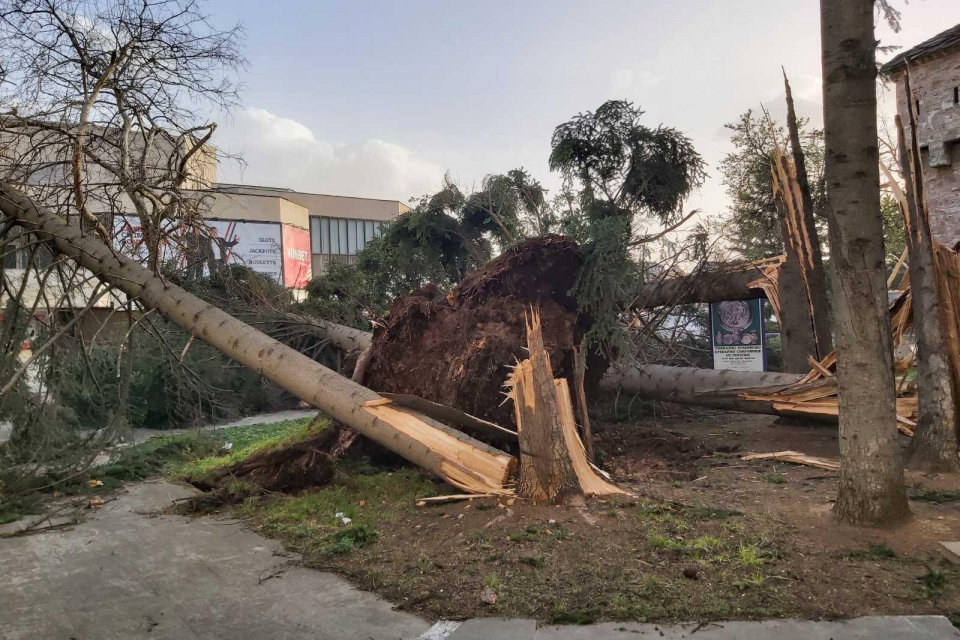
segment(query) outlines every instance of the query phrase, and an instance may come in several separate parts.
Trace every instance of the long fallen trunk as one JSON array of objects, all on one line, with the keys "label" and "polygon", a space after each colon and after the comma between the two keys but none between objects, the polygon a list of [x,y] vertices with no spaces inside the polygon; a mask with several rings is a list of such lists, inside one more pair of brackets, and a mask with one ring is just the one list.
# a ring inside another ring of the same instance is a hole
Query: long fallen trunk
[{"label": "long fallen trunk", "polygon": [[147,308],[155,308],[168,319],[244,366],[251,369],[342,423],[458,487],[470,492],[485,493],[505,493],[516,462],[515,458],[412,410],[401,408],[370,390],[355,383],[157,276],[133,261],[119,255],[93,235],[84,234],[7,183],[0,182],[0,212],[27,230],[50,242],[58,252],[75,260],[102,280],[137,299]]},{"label": "long fallen trunk", "polygon": [[658,365],[641,365],[621,371],[611,368],[601,382],[601,388],[608,390],[620,390],[640,395],[647,399],[764,414],[790,416],[800,416],[836,422],[836,416],[812,414],[783,407],[773,400],[744,398],[746,391],[753,395],[762,392],[773,392],[799,382],[803,376],[795,374],[768,372],[743,372]]},{"label": "long fallen trunk", "polygon": [[730,300],[743,300],[766,297],[763,290],[751,287],[750,283],[762,276],[762,270],[751,265],[720,271],[706,271],[699,273],[665,280],[648,284],[634,303],[633,307],[648,309],[659,307],[696,303],[718,302]]}]

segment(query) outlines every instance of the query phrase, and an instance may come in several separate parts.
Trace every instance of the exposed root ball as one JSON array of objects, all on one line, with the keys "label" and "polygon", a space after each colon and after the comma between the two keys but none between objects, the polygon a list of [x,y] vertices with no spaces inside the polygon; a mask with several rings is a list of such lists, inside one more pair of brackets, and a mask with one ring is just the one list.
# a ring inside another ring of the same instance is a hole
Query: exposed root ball
[{"label": "exposed root ball", "polygon": [[[545,346],[553,361],[555,377],[568,377],[572,371],[572,348],[590,327],[589,320],[578,316],[576,302],[570,295],[583,260],[575,241],[561,236],[547,236],[519,244],[467,277],[446,296],[433,284],[394,301],[386,325],[375,330],[372,355],[367,371],[366,385],[375,390],[416,395],[504,425],[513,425],[512,407],[503,403],[502,386],[512,366],[527,357],[524,317],[532,305],[539,308]],[[598,380],[604,369],[602,363],[592,367]]]},{"label": "exposed root ball", "polygon": [[325,449],[329,448],[332,438],[337,432],[333,429],[327,429],[315,438],[277,449],[263,451],[203,478],[190,479],[190,483],[203,490],[208,491],[219,488],[232,480],[240,480],[251,483],[268,492],[296,493],[307,489],[326,485],[333,479],[335,463]]}]

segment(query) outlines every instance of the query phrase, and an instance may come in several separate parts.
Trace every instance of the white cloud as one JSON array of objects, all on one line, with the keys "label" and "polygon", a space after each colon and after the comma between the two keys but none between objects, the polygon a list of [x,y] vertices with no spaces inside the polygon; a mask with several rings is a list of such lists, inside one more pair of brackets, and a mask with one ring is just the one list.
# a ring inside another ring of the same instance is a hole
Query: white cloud
[{"label": "white cloud", "polygon": [[377,139],[348,143],[319,140],[307,125],[258,108],[247,108],[237,114],[233,123],[223,126],[216,134],[214,144],[227,153],[241,155],[247,166],[242,171],[236,162],[226,162],[220,167],[221,181],[290,188],[302,191],[354,196],[396,199],[405,202],[411,197],[436,190],[441,184],[444,170],[439,166],[420,158],[411,150],[396,144]]},{"label": "white cloud", "polygon": [[661,79],[650,71],[632,68],[623,68],[616,71],[611,74],[611,85],[614,92],[619,93],[623,93],[634,87],[652,87],[658,85]]}]

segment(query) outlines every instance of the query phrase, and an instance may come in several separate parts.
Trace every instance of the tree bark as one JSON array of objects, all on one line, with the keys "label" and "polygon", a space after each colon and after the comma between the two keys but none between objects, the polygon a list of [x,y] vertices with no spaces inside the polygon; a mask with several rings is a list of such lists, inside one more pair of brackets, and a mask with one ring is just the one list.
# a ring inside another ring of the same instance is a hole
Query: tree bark
[{"label": "tree bark", "polygon": [[805,161],[805,156],[800,141],[796,113],[790,85],[784,72],[785,90],[787,109],[787,122],[797,182],[801,196],[802,214],[802,225],[806,233],[806,248],[809,254],[806,264],[806,277],[809,297],[813,308],[813,327],[817,349],[814,357],[819,361],[832,351],[832,328],[830,320],[825,271],[819,237],[817,233],[814,208]]},{"label": "tree bark", "polygon": [[912,101],[908,70],[905,80],[906,100],[911,130],[911,141],[908,147],[902,121],[899,115],[895,117],[906,207],[901,200],[901,212],[904,218],[917,350],[917,376],[919,411],[915,433],[909,449],[908,465],[929,472],[960,472],[958,456],[956,391],[948,354],[949,348],[943,333],[944,310],[939,303],[940,295],[928,215],[926,208],[918,139]]},{"label": "tree bark", "polygon": [[504,493],[517,459],[425,416],[399,407],[370,390],[345,378],[157,276],[133,261],[117,254],[100,240],[66,224],[59,216],[35,203],[9,184],[0,181],[0,212],[43,239],[50,240],[56,250],[129,295],[137,297],[146,309],[155,308],[167,318],[241,364],[257,372],[333,418],[458,487],[476,493]]},{"label": "tree bark", "polygon": [[892,344],[884,266],[884,251],[880,212],[876,87],[876,41],[874,31],[874,0],[821,0],[821,38],[824,94],[825,176],[828,192],[828,215],[833,277],[833,304],[836,326],[840,415],[839,419],[841,475],[835,511],[840,519],[863,524],[888,524],[909,518],[896,423]]},{"label": "tree bark", "polygon": [[527,322],[527,338],[530,358],[519,363],[514,371],[510,382],[515,411],[520,447],[520,472],[517,487],[518,495],[535,500],[557,501],[582,493],[565,442],[556,385],[549,356],[543,345],[539,315],[533,311]]},{"label": "tree bark", "polygon": [[694,303],[717,302],[729,300],[744,300],[766,297],[762,290],[749,287],[749,283],[763,275],[761,270],[750,266],[720,271],[706,271],[688,276],[673,278],[647,284],[632,306],[636,308],[653,308]]},{"label": "tree bark", "polygon": [[800,271],[800,257],[795,243],[791,242],[789,227],[786,219],[787,213],[783,204],[778,197],[776,204],[786,258],[781,265],[778,280],[781,309],[778,319],[780,325],[783,360],[783,371],[793,373],[807,373],[810,369],[808,359],[811,355],[819,361],[817,343],[813,333],[809,302]]},{"label": "tree bark", "polygon": [[554,379],[550,356],[544,346],[539,313],[533,310],[526,320],[527,338],[530,358],[519,362],[505,384],[510,390],[508,395],[513,402],[518,431],[520,455],[520,472],[517,487],[518,495],[536,500],[559,501],[584,495],[632,495],[600,477],[588,460],[584,446],[578,435],[569,386],[565,378]]}]

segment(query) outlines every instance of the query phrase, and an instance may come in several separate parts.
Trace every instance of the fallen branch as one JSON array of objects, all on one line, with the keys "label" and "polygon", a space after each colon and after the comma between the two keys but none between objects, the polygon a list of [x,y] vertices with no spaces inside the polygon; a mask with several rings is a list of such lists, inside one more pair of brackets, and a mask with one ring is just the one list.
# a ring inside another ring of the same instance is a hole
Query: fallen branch
[{"label": "fallen branch", "polygon": [[840,472],[840,464],[838,460],[807,455],[800,452],[792,451],[781,451],[770,453],[755,453],[744,456],[741,459],[745,461],[758,460],[773,460],[781,462],[786,462],[813,467],[829,471]]}]

